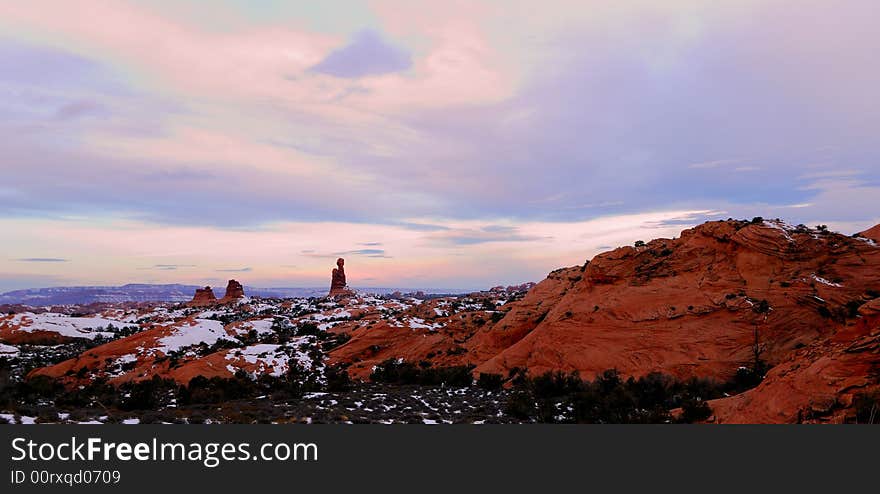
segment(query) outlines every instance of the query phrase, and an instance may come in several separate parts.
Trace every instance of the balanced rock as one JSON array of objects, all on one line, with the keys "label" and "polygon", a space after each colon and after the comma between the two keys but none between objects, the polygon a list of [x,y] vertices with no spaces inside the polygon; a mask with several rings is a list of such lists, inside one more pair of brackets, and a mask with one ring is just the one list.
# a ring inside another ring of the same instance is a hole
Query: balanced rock
[{"label": "balanced rock", "polygon": [[187,305],[191,307],[204,307],[213,305],[217,303],[217,299],[210,286],[204,286],[206,287],[196,289],[194,297]]},{"label": "balanced rock", "polygon": [[243,286],[237,281],[233,279],[228,281],[224,297],[220,299],[219,303],[228,303],[245,297]]},{"label": "balanced rock", "polygon": [[328,296],[330,297],[345,296],[349,296],[354,294],[354,292],[348,288],[344,268],[344,258],[338,258],[336,263],[337,267],[332,270],[330,290]]}]

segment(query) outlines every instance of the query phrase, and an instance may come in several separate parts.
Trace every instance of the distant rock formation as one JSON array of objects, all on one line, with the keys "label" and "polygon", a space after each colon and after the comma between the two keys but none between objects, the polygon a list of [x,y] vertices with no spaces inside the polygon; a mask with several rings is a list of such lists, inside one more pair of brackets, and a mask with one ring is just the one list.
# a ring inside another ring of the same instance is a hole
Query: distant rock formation
[{"label": "distant rock formation", "polygon": [[242,284],[237,281],[233,279],[228,281],[224,297],[219,300],[219,304],[228,303],[245,297],[245,295]]},{"label": "distant rock formation", "polygon": [[863,237],[868,238],[876,242],[880,242],[880,224],[879,224],[867,230],[860,233],[859,235]]},{"label": "distant rock formation", "polygon": [[194,297],[187,305],[190,307],[203,307],[217,304],[217,299],[210,286],[204,286],[206,287],[196,289]]},{"label": "distant rock formation", "polygon": [[330,297],[343,296],[348,296],[353,295],[353,291],[348,288],[344,268],[344,258],[338,258],[336,262],[337,267],[332,270],[331,284],[328,296]]}]

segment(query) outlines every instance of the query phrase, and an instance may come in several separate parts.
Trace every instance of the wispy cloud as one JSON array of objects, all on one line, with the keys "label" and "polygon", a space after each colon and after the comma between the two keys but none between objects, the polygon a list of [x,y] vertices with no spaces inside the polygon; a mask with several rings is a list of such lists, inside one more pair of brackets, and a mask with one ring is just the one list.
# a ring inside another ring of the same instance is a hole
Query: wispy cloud
[{"label": "wispy cloud", "polygon": [[214,271],[221,272],[251,272],[253,269],[250,267],[244,267],[240,268],[229,268],[217,269]]},{"label": "wispy cloud", "polygon": [[312,250],[301,251],[302,254],[307,257],[318,258],[336,258],[346,256],[358,256],[376,258],[390,258],[384,249],[355,249],[351,250],[330,252],[323,252],[323,253]]},{"label": "wispy cloud", "polygon": [[464,246],[481,244],[495,242],[528,242],[542,240],[548,240],[552,237],[546,236],[546,237],[522,234],[518,227],[506,225],[486,225],[481,227],[471,228],[463,228],[453,229],[433,234],[428,237],[433,243]]},{"label": "wispy cloud", "polygon": [[58,258],[33,257],[31,258],[23,258],[15,259],[16,261],[21,262],[48,263],[70,262],[70,259]]},{"label": "wispy cloud", "polygon": [[736,164],[742,163],[746,160],[740,159],[721,159],[719,160],[713,160],[694,163],[688,165],[688,168],[693,169],[712,169],[721,167],[725,167]]},{"label": "wispy cloud", "polygon": [[152,266],[138,269],[147,270],[174,271],[180,268],[186,268],[197,267],[197,265],[191,264],[156,264]]}]

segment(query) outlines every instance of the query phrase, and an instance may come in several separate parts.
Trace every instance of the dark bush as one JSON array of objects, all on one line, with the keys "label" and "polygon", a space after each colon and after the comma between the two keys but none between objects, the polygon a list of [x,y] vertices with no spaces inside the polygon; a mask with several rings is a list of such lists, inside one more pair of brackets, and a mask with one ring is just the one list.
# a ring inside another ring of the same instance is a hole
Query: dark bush
[{"label": "dark bush", "polygon": [[488,373],[480,373],[477,382],[477,386],[483,389],[488,390],[497,390],[502,388],[503,382],[503,378],[500,374]]},{"label": "dark bush", "polygon": [[421,368],[410,362],[396,359],[388,359],[375,367],[370,376],[370,381],[394,384],[421,385],[443,385],[465,387],[473,384],[473,378],[471,374],[473,366],[458,366]]},{"label": "dark bush", "polygon": [[325,368],[324,376],[325,375],[326,382],[325,391],[334,392],[346,391],[350,389],[352,385],[352,381],[347,371],[343,368],[335,366],[329,366]]},{"label": "dark bush", "polygon": [[682,405],[682,410],[681,421],[685,423],[691,423],[703,421],[707,419],[711,416],[712,410],[706,402],[699,399],[687,399]]},{"label": "dark bush", "polygon": [[873,394],[861,393],[856,395],[854,399],[853,406],[855,413],[855,422],[861,424],[880,424],[880,392],[874,392]]},{"label": "dark bush", "polygon": [[612,369],[599,374],[593,381],[582,381],[577,373],[550,372],[533,378],[525,377],[517,370],[520,379],[515,380],[516,391],[510,395],[505,411],[517,419],[541,422],[613,423],[669,423],[673,421],[669,410],[680,407],[682,411],[679,422],[703,421],[712,414],[706,400],[722,397],[727,384],[705,379],[690,379],[685,382],[660,373],[652,373],[637,379],[631,377],[624,380],[617,371]]},{"label": "dark bush", "polygon": [[321,332],[317,324],[312,322],[305,322],[300,324],[297,330],[297,335],[300,336],[308,336],[306,335],[318,336]]}]

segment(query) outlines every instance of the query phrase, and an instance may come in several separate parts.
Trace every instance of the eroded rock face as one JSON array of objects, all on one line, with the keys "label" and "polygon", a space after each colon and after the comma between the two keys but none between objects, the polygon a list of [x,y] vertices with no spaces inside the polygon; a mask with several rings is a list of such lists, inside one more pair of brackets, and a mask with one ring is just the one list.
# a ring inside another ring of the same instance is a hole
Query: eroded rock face
[{"label": "eroded rock face", "polygon": [[880,371],[880,298],[863,305],[859,310],[860,317],[829,338],[816,341],[804,348],[796,350],[770,371],[760,385],[739,395],[711,401],[715,421],[719,423],[802,423],[843,422],[851,415],[850,408],[859,393],[879,393],[878,375]]},{"label": "eroded rock face", "polygon": [[[880,289],[880,248],[862,240],[814,230],[801,231],[774,221],[752,224],[731,221],[711,222],[683,232],[680,239],[658,239],[640,247],[624,247],[596,256],[584,269],[581,277],[568,284],[545,280],[495,324],[469,343],[472,355],[479,355],[477,371],[505,374],[514,367],[528,368],[534,375],[553,370],[578,371],[587,379],[606,369],[617,368],[622,374],[640,376],[656,370],[680,377],[711,377],[723,380],[732,376],[738,367],[748,361],[756,327],[766,351],[763,356],[773,365],[785,360],[794,349],[829,338],[842,327],[850,307],[864,303],[867,292]],[[552,289],[536,301],[533,291]],[[532,319],[522,317],[530,310]]]},{"label": "eroded rock face", "polygon": [[197,289],[193,298],[187,305],[191,307],[201,307],[210,306],[218,303],[217,299],[209,285],[203,288]]},{"label": "eroded rock face", "polygon": [[244,298],[245,296],[244,290],[242,284],[237,281],[233,279],[228,281],[224,297],[218,302],[222,304],[232,302]]},{"label": "eroded rock face", "polygon": [[865,231],[860,233],[861,236],[872,240],[875,242],[880,242],[880,224],[879,224]]}]

